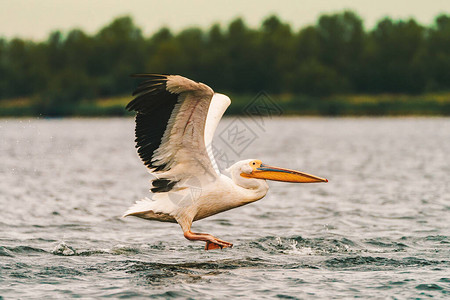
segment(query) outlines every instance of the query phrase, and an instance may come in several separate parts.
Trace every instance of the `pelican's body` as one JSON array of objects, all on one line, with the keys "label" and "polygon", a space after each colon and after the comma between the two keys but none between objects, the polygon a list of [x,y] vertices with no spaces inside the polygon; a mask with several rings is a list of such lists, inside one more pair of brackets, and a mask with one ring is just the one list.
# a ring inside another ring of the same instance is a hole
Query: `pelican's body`
[{"label": "pelican's body", "polygon": [[269,188],[266,179],[293,182],[324,182],[328,180],[319,177],[291,170],[267,166],[259,160],[251,159],[238,162],[227,169],[227,175],[221,173],[215,161],[210,147],[215,130],[224,112],[231,102],[227,96],[215,93],[207,86],[179,76],[152,75],[147,74],[136,76],[149,78],[135,90],[136,98],[128,104],[127,108],[136,111],[136,141],[139,155],[154,177],[152,181],[152,199],[146,198],[135,203],[123,216],[134,216],[150,220],[179,223],[187,239],[206,241],[206,250],[233,246],[232,244],[216,238],[209,234],[195,233],[191,231],[192,222],[259,200],[265,196]]},{"label": "pelican's body", "polygon": [[[210,183],[206,183],[200,187],[195,186],[191,186],[180,191],[173,191],[171,196],[170,192],[159,195],[154,195],[152,200],[147,198],[140,201],[128,211],[131,213],[138,205],[146,210],[147,214],[138,216],[148,219],[170,222],[176,222],[184,219],[188,221],[186,225],[190,224],[189,220],[196,221],[230,209],[238,207],[258,200],[264,197],[268,190],[268,184],[263,180],[256,180],[250,184],[252,186],[244,187],[238,185],[229,177],[222,174],[218,179]],[[198,193],[192,191],[192,189],[198,189]],[[183,229],[183,223],[179,223]]]}]

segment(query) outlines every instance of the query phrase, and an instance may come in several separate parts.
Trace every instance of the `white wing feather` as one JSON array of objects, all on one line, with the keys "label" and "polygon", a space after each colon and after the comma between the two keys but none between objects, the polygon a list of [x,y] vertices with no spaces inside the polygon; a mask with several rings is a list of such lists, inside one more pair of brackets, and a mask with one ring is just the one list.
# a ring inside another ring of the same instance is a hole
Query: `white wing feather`
[{"label": "white wing feather", "polygon": [[215,93],[211,101],[205,125],[204,140],[208,155],[215,170],[218,175],[220,175],[220,170],[214,156],[214,150],[212,146],[213,137],[217,127],[224,113],[228,107],[231,103],[230,98],[226,95]]}]

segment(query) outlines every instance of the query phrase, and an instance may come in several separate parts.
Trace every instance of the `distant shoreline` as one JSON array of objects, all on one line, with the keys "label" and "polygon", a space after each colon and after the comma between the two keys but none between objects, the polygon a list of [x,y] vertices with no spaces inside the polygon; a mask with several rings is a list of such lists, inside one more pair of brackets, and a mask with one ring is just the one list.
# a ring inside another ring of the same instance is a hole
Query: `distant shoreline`
[{"label": "distant shoreline", "polygon": [[[269,95],[263,93],[256,95],[247,95],[229,94],[233,104],[227,110],[226,115],[246,115],[254,113],[269,114],[276,116],[296,115],[301,116],[450,116],[450,92],[445,93],[438,93],[418,95],[397,95],[393,94],[371,95],[343,95],[318,98],[291,94]],[[0,101],[0,117],[118,117],[133,116],[134,114],[125,110],[125,106],[133,98],[128,96],[118,96],[109,98],[92,100],[54,106],[47,106],[43,103],[29,98],[5,99]]]}]

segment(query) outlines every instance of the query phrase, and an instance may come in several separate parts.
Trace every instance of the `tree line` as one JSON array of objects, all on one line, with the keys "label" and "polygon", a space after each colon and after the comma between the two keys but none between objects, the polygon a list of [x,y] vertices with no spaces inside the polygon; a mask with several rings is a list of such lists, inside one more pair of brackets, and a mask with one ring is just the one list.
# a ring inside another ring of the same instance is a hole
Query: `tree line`
[{"label": "tree line", "polygon": [[267,17],[258,29],[248,27],[241,18],[235,19],[224,28],[217,24],[205,30],[198,28],[189,28],[175,34],[168,28],[163,28],[147,38],[129,16],[117,18],[96,33],[90,35],[77,28],[64,34],[59,31],[52,32],[46,41],[38,42],[16,38],[9,40],[0,38],[0,99],[31,97],[47,106],[57,103],[73,103],[97,98],[128,94],[136,85],[136,79],[129,78],[129,74],[145,72],[183,75],[208,84],[217,91],[237,93],[255,93],[262,90],[272,93],[290,93],[313,96],[324,96],[338,94],[365,93],[369,94],[390,93],[418,94],[426,92],[448,91],[450,87],[450,17],[447,13],[437,16],[433,24],[427,27],[420,24],[413,19],[403,20],[381,19],[372,30],[364,30],[362,19],[355,12],[345,11],[340,13],[323,15],[318,18],[316,24],[296,30],[275,16]]}]

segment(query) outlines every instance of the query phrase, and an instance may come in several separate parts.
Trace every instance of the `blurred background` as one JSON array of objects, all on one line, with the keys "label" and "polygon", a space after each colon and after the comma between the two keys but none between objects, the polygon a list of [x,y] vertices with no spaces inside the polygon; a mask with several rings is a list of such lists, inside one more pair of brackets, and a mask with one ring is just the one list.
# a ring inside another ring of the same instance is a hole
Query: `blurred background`
[{"label": "blurred background", "polygon": [[[0,197],[0,299],[97,299],[101,298],[254,299],[393,299],[449,298],[450,292],[450,155],[450,0],[377,0],[251,1],[47,0],[0,0]],[[137,200],[149,196],[149,175],[136,154],[133,117],[124,109],[139,81],[129,75],[141,72],[179,74],[210,85],[216,92],[228,94],[233,102],[217,129],[212,151],[222,170],[241,159],[257,158],[266,163],[311,173],[329,179],[329,183],[299,185],[270,181],[270,191],[261,201],[193,223],[195,232],[208,232],[235,245],[222,251],[203,251],[204,244],[186,241],[178,225],[120,217]],[[293,117],[289,115],[324,116],[328,117]]]},{"label": "blurred background", "polygon": [[129,94],[138,83],[129,74],[146,72],[183,75],[209,85],[217,92],[231,94],[234,104],[230,107],[229,114],[241,114],[245,106],[260,90],[269,93],[286,114],[317,115],[450,115],[450,1],[430,0],[424,5],[422,1],[276,1],[247,1],[243,4],[236,1],[173,1],[166,3],[151,1],[77,1],[73,0],[11,1],[1,0],[0,5],[0,116],[76,116],[125,115],[124,105],[130,100]]}]

